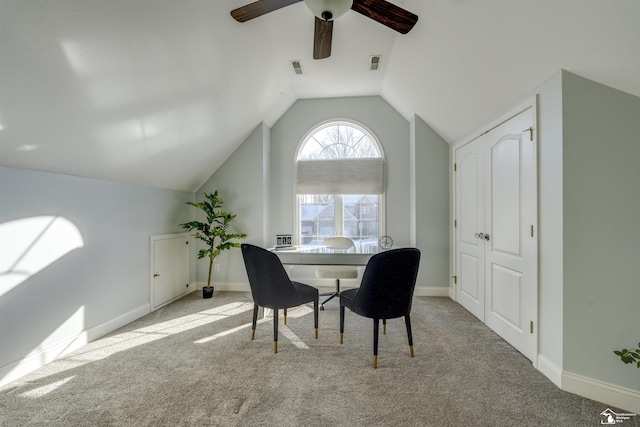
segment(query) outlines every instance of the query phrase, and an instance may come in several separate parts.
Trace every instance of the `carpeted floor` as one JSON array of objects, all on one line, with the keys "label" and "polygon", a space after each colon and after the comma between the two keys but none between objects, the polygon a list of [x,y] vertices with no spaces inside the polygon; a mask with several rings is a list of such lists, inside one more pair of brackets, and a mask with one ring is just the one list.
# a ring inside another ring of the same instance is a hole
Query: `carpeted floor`
[{"label": "carpeted floor", "polygon": [[[601,426],[601,412],[610,406],[563,392],[532,367],[530,362],[465,310],[448,298],[416,297],[411,315],[416,357],[410,359],[403,319],[389,320],[387,335],[381,335],[378,368],[372,369],[372,322],[347,311],[344,345],[339,344],[339,309],[334,300],[320,314],[320,338],[314,340],[312,309],[306,305],[290,311],[286,328],[280,323],[279,354],[273,354],[272,324],[269,318],[259,324],[255,341],[250,341],[251,297],[248,293],[217,292],[211,300],[203,300],[196,291],[178,301],[144,317],[23,378],[0,389],[0,426],[401,426]],[[617,425],[640,426],[640,415]]]}]

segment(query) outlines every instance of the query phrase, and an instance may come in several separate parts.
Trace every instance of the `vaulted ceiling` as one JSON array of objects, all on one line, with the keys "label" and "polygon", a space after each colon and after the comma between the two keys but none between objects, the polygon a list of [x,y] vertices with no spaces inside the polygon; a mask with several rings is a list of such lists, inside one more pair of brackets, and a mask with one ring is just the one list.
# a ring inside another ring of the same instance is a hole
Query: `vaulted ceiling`
[{"label": "vaulted ceiling", "polygon": [[[561,68],[640,97],[640,1],[634,0],[396,0],[392,2],[419,15],[419,22],[409,34],[403,36],[351,10],[334,22],[332,57],[321,60],[312,60],[314,17],[302,1],[242,24],[233,20],[228,11],[251,2],[243,0],[60,0],[42,1],[0,0],[0,165],[48,171],[188,191],[196,190],[261,121],[271,126],[297,99],[380,95],[409,120],[416,113],[447,141],[454,141],[518,99]],[[371,55],[381,55],[381,66],[376,72],[368,69]],[[290,61],[300,60],[304,74],[295,75]]]}]

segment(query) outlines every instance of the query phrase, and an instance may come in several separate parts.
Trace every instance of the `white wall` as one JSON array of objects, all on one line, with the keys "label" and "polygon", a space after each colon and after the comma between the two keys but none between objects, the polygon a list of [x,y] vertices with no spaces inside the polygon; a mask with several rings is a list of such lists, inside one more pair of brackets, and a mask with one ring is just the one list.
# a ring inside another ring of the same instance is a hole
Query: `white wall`
[{"label": "white wall", "polygon": [[[4,240],[0,242],[0,287],[0,340],[0,384],[26,371],[36,368],[60,353],[107,332],[149,312],[149,235],[181,232],[178,224],[187,220],[186,202],[193,199],[192,193],[158,189],[49,173],[0,167],[0,226]],[[34,259],[39,248],[43,248],[42,256],[46,257],[63,247],[74,237],[75,229],[80,234],[81,245],[44,266],[25,280],[9,289],[7,282],[11,277],[10,273],[19,274],[23,271],[18,259]],[[32,235],[22,230],[28,218],[42,217],[57,218],[72,225],[65,233],[51,240],[46,228],[41,228]],[[21,233],[8,238],[12,230],[22,229]]]}]

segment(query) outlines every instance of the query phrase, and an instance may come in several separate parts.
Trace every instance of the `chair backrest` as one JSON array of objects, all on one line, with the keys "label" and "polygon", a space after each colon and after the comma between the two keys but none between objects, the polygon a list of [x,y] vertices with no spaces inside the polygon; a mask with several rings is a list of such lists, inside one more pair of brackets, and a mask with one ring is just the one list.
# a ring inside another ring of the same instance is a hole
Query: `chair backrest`
[{"label": "chair backrest", "polygon": [[416,248],[400,248],[379,253],[371,257],[364,271],[360,288],[355,296],[353,310],[369,318],[390,319],[404,316],[410,313],[419,265],[420,257],[420,251]]},{"label": "chair backrest", "polygon": [[355,246],[353,240],[347,237],[335,236],[333,237],[328,237],[324,239],[322,245],[335,250],[347,250]]},{"label": "chair backrest", "polygon": [[296,296],[297,292],[283,266],[280,260],[276,254],[263,248],[249,244],[243,243],[241,249],[245,265],[254,302],[260,306],[270,308],[280,308],[287,307],[290,297]]}]

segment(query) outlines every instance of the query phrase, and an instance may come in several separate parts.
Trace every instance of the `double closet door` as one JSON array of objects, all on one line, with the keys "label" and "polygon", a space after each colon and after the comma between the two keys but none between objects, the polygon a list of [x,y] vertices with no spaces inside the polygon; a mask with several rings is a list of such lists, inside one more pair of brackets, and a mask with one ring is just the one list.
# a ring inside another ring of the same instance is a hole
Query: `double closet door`
[{"label": "double closet door", "polygon": [[537,221],[536,143],[533,132],[534,108],[530,107],[514,117],[455,150],[456,276],[456,297],[457,301],[527,357],[535,363],[537,351]]}]

